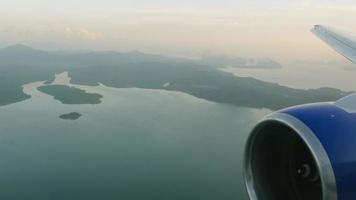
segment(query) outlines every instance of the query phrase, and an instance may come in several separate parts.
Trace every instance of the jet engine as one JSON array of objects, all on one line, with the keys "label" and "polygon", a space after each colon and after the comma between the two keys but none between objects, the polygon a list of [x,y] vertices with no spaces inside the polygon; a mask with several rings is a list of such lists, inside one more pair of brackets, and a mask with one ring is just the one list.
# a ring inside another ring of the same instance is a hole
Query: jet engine
[{"label": "jet engine", "polygon": [[246,145],[244,167],[246,186],[251,200],[356,200],[356,95],[351,95],[333,103],[322,103],[293,107],[276,112],[266,117],[256,125],[249,137]]}]

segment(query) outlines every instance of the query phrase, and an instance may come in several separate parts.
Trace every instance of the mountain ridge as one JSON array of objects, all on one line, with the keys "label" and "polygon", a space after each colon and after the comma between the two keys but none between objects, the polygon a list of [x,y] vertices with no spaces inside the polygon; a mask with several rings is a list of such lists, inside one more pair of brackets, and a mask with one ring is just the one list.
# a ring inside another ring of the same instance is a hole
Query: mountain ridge
[{"label": "mountain ridge", "polygon": [[228,66],[242,68],[265,69],[278,69],[282,67],[282,65],[275,61],[269,58],[249,58],[225,56],[220,56],[209,54],[202,54],[201,59],[193,59],[178,57],[172,57],[155,54],[146,53],[136,50],[126,52],[112,51],[114,50],[98,51],[91,50],[83,51],[77,51],[74,53],[70,51],[61,50],[57,51],[50,51],[42,50],[23,44],[15,44],[0,48],[0,58],[2,61],[0,64],[14,65],[30,63],[51,67],[61,67],[62,64],[77,66],[100,65],[100,64],[107,65],[121,63],[154,62],[162,62],[193,63],[212,68],[222,68]]}]

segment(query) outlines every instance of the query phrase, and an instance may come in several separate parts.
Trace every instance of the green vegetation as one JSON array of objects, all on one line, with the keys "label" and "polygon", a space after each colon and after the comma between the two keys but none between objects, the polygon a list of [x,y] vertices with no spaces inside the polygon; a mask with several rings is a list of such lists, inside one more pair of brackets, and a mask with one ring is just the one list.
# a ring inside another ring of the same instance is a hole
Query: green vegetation
[{"label": "green vegetation", "polygon": [[99,94],[95,93],[87,93],[86,91],[73,87],[71,87],[63,85],[46,85],[38,88],[38,90],[44,93],[48,94],[52,96],[57,100],[58,100],[64,104],[97,104],[101,103],[101,99],[103,96]]},{"label": "green vegetation", "polygon": [[[48,52],[37,50],[21,45],[17,45],[0,50],[0,106],[31,98],[23,92],[21,86],[27,83],[46,80],[49,84],[53,79],[55,73],[68,71],[73,83],[88,85],[96,85],[100,82],[106,85],[119,88],[127,88],[132,87],[154,89],[160,89],[183,92],[215,102],[233,104],[233,105],[260,108],[278,109],[299,104],[323,101],[334,101],[350,93],[335,89],[325,88],[310,90],[294,89],[249,78],[236,77],[218,69],[222,64],[233,63],[237,66],[248,61],[241,58],[211,58],[205,57],[201,60],[176,59],[136,52],[123,53],[111,52],[88,52],[84,53]],[[81,90],[64,86],[47,85],[40,88],[41,91],[50,94],[63,103],[74,104],[91,104],[100,103],[101,95],[97,94],[89,94]],[[269,60],[261,60],[243,67],[274,68],[279,68],[279,64]]]},{"label": "green vegetation", "polygon": [[62,119],[67,120],[76,120],[82,116],[80,113],[74,112],[70,112],[72,113],[65,114],[58,116]]},{"label": "green vegetation", "polygon": [[22,85],[33,82],[37,81],[54,80],[54,75],[58,70],[53,69],[35,66],[22,66],[12,65],[10,66],[0,66],[0,106],[9,104],[14,103],[25,100],[30,98],[30,96],[24,93],[23,90]]},{"label": "green vegetation", "polygon": [[[235,105],[259,108],[280,109],[286,107],[300,104],[324,101],[333,101],[349,94],[340,90],[328,88],[309,90],[294,89],[274,84],[261,81],[251,78],[247,78],[237,77],[215,69],[206,69],[202,66],[183,63],[178,64],[170,63],[154,63],[142,63],[125,65],[78,68],[69,70],[69,74],[73,82],[78,84],[95,85],[99,82],[112,87],[125,88],[133,87],[144,88],[161,89],[184,92],[195,96],[201,98],[220,103],[226,103]],[[167,82],[169,85],[164,87]]]},{"label": "green vegetation", "polygon": [[98,65],[105,64],[113,64],[131,63],[147,61],[183,62],[179,59],[172,59],[153,55],[145,54],[138,52],[121,53],[113,52],[85,52],[81,53],[63,52],[49,52],[38,50],[22,45],[15,45],[0,49],[0,106],[2,106],[22,101],[30,98],[30,96],[24,93],[23,90],[22,85],[37,81],[45,81],[49,83],[53,81],[55,73],[59,73],[67,70],[71,68],[83,67],[90,66],[94,64]]}]

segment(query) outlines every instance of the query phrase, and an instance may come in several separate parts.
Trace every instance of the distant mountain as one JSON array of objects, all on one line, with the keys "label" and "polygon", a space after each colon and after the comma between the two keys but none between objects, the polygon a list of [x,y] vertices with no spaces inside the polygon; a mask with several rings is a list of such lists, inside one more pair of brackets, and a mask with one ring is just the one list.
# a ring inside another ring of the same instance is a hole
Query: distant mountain
[{"label": "distant mountain", "polygon": [[25,53],[41,52],[41,53],[44,51],[37,50],[25,45],[21,44],[17,44],[15,45],[9,46],[2,49],[0,49],[1,52],[3,53],[7,53],[11,54],[12,53],[22,53],[27,54]]},{"label": "distant mountain", "polygon": [[255,59],[238,57],[220,56],[209,54],[204,54],[200,60],[195,60],[180,58],[167,57],[158,55],[142,53],[143,52],[135,51],[122,53],[114,51],[100,51],[102,52],[92,51],[83,52],[79,51],[77,52],[55,51],[49,52],[35,49],[25,45],[19,44],[10,46],[0,49],[0,58],[1,60],[0,65],[28,65],[28,64],[40,66],[55,67],[71,66],[76,67],[80,67],[92,65],[113,65],[129,63],[151,62],[188,63],[194,63],[198,65],[203,65],[206,67],[224,67],[228,66],[240,68],[277,69],[282,67],[279,63],[270,59]]},{"label": "distant mountain", "polygon": [[98,52],[94,51],[88,52],[78,52],[54,51],[50,52],[34,49],[30,47],[23,45],[20,44],[16,45],[10,46],[0,49],[0,66],[9,65],[28,65],[39,66],[54,67],[61,68],[69,66],[76,67],[80,67],[94,65],[114,65],[127,63],[150,62],[187,62],[190,60],[171,58],[157,55],[149,54],[142,53],[138,51],[134,51],[125,53],[121,53],[113,51],[106,51]]},{"label": "distant mountain", "polygon": [[0,55],[1,65],[15,64],[19,64],[34,63],[34,61],[38,61],[37,62],[41,61],[48,60],[48,53],[43,51],[37,50],[27,46],[23,45],[14,45],[1,49],[0,50]]}]

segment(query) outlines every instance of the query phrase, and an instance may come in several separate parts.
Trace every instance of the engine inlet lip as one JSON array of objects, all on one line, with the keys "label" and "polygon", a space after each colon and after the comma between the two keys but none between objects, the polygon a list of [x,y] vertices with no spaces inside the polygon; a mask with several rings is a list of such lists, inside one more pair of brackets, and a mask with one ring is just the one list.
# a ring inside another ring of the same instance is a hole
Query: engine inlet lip
[{"label": "engine inlet lip", "polygon": [[334,172],[329,158],[323,146],[310,128],[309,128],[302,122],[298,119],[290,115],[282,113],[274,113],[267,116],[259,122],[257,126],[253,129],[248,139],[245,150],[244,167],[244,175],[245,183],[249,196],[251,200],[258,200],[263,199],[263,195],[256,191],[255,186],[251,163],[252,162],[251,157],[253,148],[252,148],[256,137],[262,128],[267,124],[272,122],[276,122],[285,125],[295,131],[299,137],[303,140],[311,152],[313,157],[315,161],[320,174],[322,189],[322,194],[323,200],[337,200],[337,187]]}]

